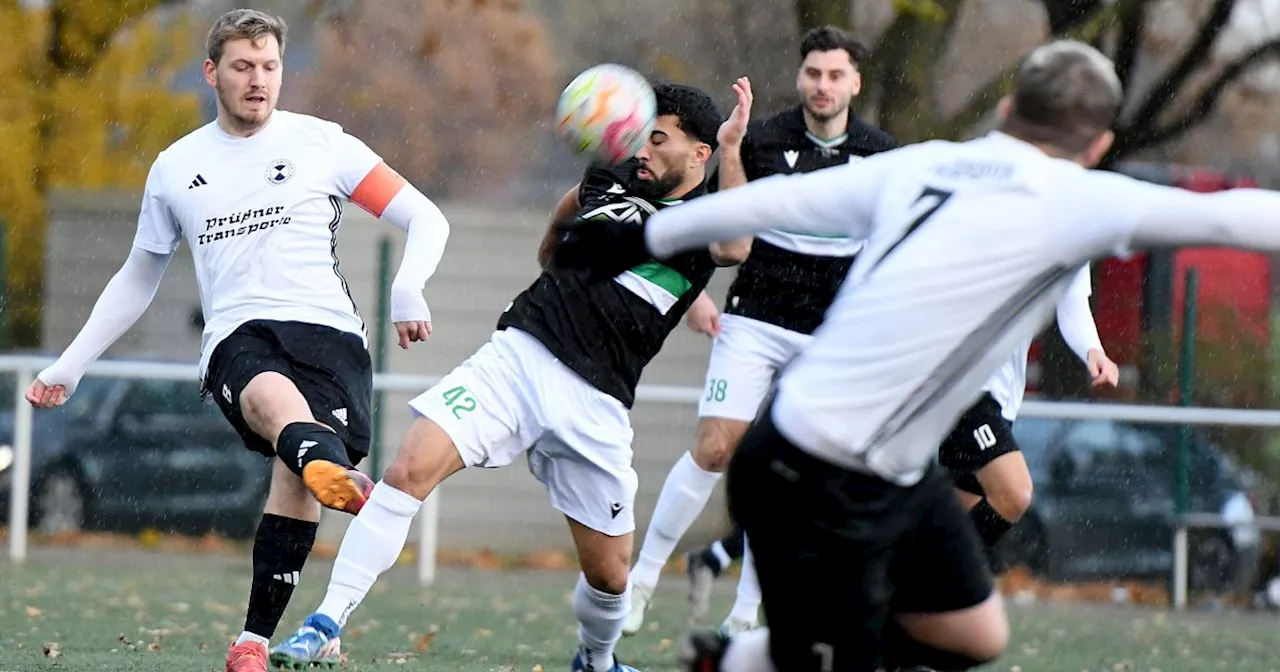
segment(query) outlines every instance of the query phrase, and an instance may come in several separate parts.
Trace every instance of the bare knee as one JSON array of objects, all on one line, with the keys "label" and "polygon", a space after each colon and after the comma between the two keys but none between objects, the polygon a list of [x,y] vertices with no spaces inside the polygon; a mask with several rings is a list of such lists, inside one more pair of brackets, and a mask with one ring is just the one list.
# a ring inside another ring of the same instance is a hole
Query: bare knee
[{"label": "bare knee", "polygon": [[749,426],[748,422],[724,418],[704,418],[700,421],[695,445],[692,455],[695,465],[707,471],[717,473],[725,471],[733,453]]},{"label": "bare knee", "polygon": [[616,595],[622,594],[627,588],[629,577],[629,563],[627,557],[616,557],[609,561],[600,561],[589,563],[583,563],[582,570],[588,584],[597,590],[606,593]]},{"label": "bare knee", "polygon": [[987,498],[992,508],[1003,518],[1013,523],[1018,522],[1030,508],[1033,498],[1032,486],[1028,484],[1025,488],[1018,488],[992,493],[988,493]]},{"label": "bare knee", "polygon": [[1019,451],[1001,456],[979,471],[976,475],[990,505],[1001,517],[1011,522],[1018,522],[1030,508],[1033,497],[1033,487],[1032,480],[1023,455]]},{"label": "bare knee", "polygon": [[314,417],[306,400],[293,382],[285,376],[276,372],[264,372],[255,376],[240,393],[238,403],[241,412],[246,422],[253,431],[274,444],[281,430],[289,424],[296,422],[315,422]]},{"label": "bare knee", "polygon": [[414,422],[403,440],[397,456],[384,475],[383,482],[418,499],[425,499],[438,484],[464,467],[461,457],[447,433],[432,421],[420,416]]},{"label": "bare knee", "polygon": [[621,536],[610,536],[590,528],[572,519],[567,519],[579,558],[580,566],[587,582],[591,587],[605,593],[617,595],[625,592],[628,584],[631,557],[633,548],[633,534],[629,533]]}]

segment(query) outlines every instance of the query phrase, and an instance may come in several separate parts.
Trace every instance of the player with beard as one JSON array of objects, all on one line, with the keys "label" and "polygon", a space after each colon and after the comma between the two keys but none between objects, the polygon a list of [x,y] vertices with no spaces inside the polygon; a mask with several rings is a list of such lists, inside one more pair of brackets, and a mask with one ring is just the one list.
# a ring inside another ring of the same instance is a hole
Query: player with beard
[{"label": "player with beard", "polygon": [[[863,243],[843,236],[819,237],[786,230],[772,230],[744,240],[751,250],[730,288],[706,374],[706,390],[699,404],[699,426],[694,446],[673,466],[661,491],[634,570],[632,608],[623,633],[631,636],[640,630],[662,570],[679,541],[707,503],[730,458],[764,400],[778,371],[809,341]],[[867,57],[866,49],[845,31],[829,26],[809,31],[801,40],[796,85],[801,103],[775,116],[749,124],[728,124],[721,137],[719,188],[724,191],[770,175],[808,172],[853,162],[896,146],[893,137],[859,120],[849,105],[862,88],[858,64]],[[731,634],[756,626],[761,598],[750,552],[746,550],[735,603],[721,629]],[[699,551],[688,554],[693,618],[701,618],[708,605],[712,578],[732,559],[732,554]],[[730,547],[740,554],[747,549],[744,539],[730,538]],[[696,305],[695,314],[714,313],[715,305]],[[738,82],[750,104],[750,82]]]},{"label": "player with beard", "polygon": [[248,449],[276,458],[264,513],[253,545],[253,575],[244,630],[227,654],[227,672],[260,672],[266,669],[267,644],[281,618],[315,540],[321,505],[355,514],[374,485],[353,467],[369,452],[372,373],[364,326],[337,265],[336,238],[346,200],[408,231],[404,259],[392,285],[391,311],[402,348],[430,336],[430,314],[421,292],[442,256],[449,228],[440,210],[361,142],[330,121],[275,109],[282,79],[286,27],[281,19],[245,8],[226,13],[215,21],[207,37],[206,81],[217,93],[217,119],[173,143],[156,158],[147,180],[133,248],[122,269],[110,280],[79,334],[56,361],[31,383],[26,399],[41,409],[61,405],[72,394],[88,366],[139,319],[154,297],[166,267],[182,239],[191,247],[205,322],[199,367],[205,393],[211,394]]},{"label": "player with beard", "polygon": [[640,260],[613,276],[560,268],[555,251],[567,220],[593,226],[615,223],[638,228],[653,214],[705,193],[705,166],[714,151],[721,117],[707,94],[686,86],[655,86],[658,119],[647,143],[634,159],[614,168],[589,167],[580,184],[563,196],[539,253],[545,270],[504,312],[490,341],[435,386],[410,402],[416,416],[392,464],[345,535],[324,600],[293,637],[272,652],[272,663],[288,667],[331,662],[325,651],[380,574],[395,564],[422,501],[447,477],[467,467],[503,467],[527,454],[530,470],[549,490],[551,505],[566,516],[582,568],[571,603],[580,625],[574,671],[630,670],[616,661],[613,652],[629,608],[629,577],[637,477],[632,467],[630,412],[640,375],[718,267],[740,262],[717,244],[657,262]]}]

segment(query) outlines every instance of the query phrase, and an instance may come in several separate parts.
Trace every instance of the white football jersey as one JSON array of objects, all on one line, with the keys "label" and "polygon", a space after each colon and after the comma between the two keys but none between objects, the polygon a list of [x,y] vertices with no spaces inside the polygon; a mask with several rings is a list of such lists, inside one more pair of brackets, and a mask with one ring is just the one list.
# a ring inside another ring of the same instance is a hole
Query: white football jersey
[{"label": "white football jersey", "polygon": [[[983,387],[1000,406],[1003,417],[1011,421],[1015,420],[1024,399],[1027,381],[1028,358],[1033,339],[1028,338],[1019,344],[1018,348],[997,370],[990,380]],[[1082,300],[1087,301],[1092,291],[1091,279],[1088,267],[1086,265],[1077,272],[1062,301]]]},{"label": "white football jersey", "polygon": [[256,319],[303,322],[325,326],[366,337],[365,328],[338,265],[336,246],[343,208],[361,182],[383,160],[360,140],[343,132],[340,125],[310,116],[276,110],[265,128],[248,138],[227,135],[213,121],[175,142],[157,157],[148,176],[134,245],[159,254],[172,254],[184,237],[192,251],[205,322],[199,370],[203,377],[214,347],[241,324]]},{"label": "white football jersey", "polygon": [[655,214],[646,225],[647,247],[658,256],[783,225],[820,235],[841,233],[868,240],[812,341],[782,373],[771,415],[781,433],[803,450],[846,468],[869,472],[903,485],[914,484],[935,460],[939,443],[1002,363],[1045,326],[1073,278],[1088,260],[1123,252],[1129,245],[1230,244],[1267,249],[1280,249],[1280,194],[1262,190],[1235,190],[1207,195],[1141,182],[1115,173],[1087,170],[1070,161],[1051,158],[1033,146],[998,132],[970,142],[931,141],[883,153],[853,164],[796,176],[769,177]]}]

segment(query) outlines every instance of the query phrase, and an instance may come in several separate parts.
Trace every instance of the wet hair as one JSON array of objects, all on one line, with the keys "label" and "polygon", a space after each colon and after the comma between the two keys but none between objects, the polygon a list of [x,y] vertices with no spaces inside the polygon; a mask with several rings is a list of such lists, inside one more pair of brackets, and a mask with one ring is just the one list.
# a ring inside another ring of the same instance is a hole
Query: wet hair
[{"label": "wet hair", "polygon": [[284,20],[253,9],[237,9],[225,13],[215,21],[209,32],[206,43],[207,56],[215,65],[219,64],[227,43],[237,39],[248,39],[255,43],[270,35],[276,38],[283,56],[286,41],[287,27]]},{"label": "wet hair", "polygon": [[867,47],[853,37],[850,33],[834,26],[829,25],[809,30],[803,37],[800,44],[799,54],[802,62],[813,51],[823,52],[837,50],[845,50],[852,62],[856,66],[868,57],[869,51]]},{"label": "wet hair", "polygon": [[1110,60],[1091,46],[1072,40],[1058,40],[1038,47],[1023,60],[1016,72],[1009,116],[1001,125],[1001,130],[1031,143],[1052,146],[1069,155],[1082,155],[1099,136],[1110,128],[1119,114],[1123,100],[1122,86]]},{"label": "wet hair", "polygon": [[694,87],[676,84],[658,84],[654,89],[658,116],[672,115],[677,118],[679,128],[689,136],[716,149],[718,145],[717,137],[718,129],[724,120],[715,103],[709,95]]}]

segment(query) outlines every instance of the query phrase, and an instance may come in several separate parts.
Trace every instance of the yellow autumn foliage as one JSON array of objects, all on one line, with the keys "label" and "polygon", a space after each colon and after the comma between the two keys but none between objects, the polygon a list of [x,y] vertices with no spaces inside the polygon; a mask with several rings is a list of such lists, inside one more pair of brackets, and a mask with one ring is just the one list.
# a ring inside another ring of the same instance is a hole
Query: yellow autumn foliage
[{"label": "yellow autumn foliage", "polygon": [[63,0],[48,10],[25,10],[17,0],[0,0],[0,146],[5,149],[0,165],[0,220],[4,220],[7,237],[6,266],[8,301],[5,310],[10,344],[35,346],[40,334],[40,299],[43,276],[45,224],[45,195],[51,188],[102,189],[141,189],[153,158],[170,143],[195,127],[199,120],[198,100],[195,95],[175,93],[169,89],[175,73],[198,48],[199,37],[185,16],[163,18],[152,12],[159,0]]}]

